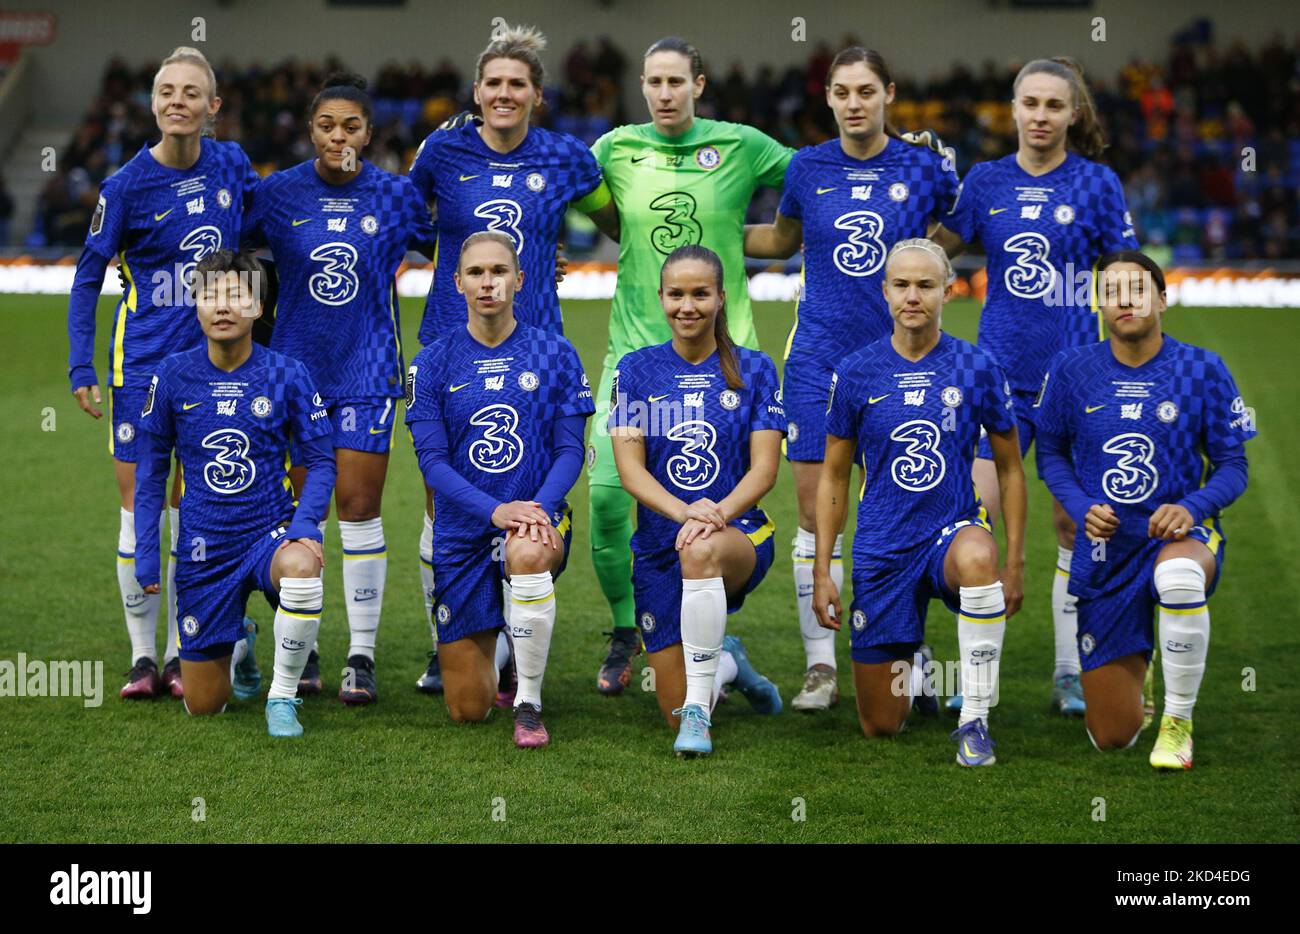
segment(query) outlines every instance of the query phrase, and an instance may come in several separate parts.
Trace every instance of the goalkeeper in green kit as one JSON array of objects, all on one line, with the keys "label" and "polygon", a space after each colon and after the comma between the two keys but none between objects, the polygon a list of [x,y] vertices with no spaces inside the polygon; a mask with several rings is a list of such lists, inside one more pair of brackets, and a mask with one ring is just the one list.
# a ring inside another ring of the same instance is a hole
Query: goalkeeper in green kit
[{"label": "goalkeeper in green kit", "polygon": [[631,660],[640,647],[631,575],[632,498],[622,489],[614,462],[607,426],[611,387],[618,362],[626,353],[672,339],[658,296],[661,265],[671,251],[686,244],[702,244],[720,255],[725,272],[726,312],[730,333],[737,344],[758,350],[744,268],[743,241],[745,213],[757,186],[780,188],[793,151],[753,127],[695,117],[695,103],[705,84],[699,52],[683,39],[667,38],[654,43],[645,54],[641,84],[653,123],[622,126],[602,136],[592,147],[620,213],[620,243],[617,284],[611,312],[609,340],[587,452],[590,487],[592,561],[603,592],[610,605],[614,623],[611,647],[598,675],[598,689],[605,695],[620,694],[630,681]]}]

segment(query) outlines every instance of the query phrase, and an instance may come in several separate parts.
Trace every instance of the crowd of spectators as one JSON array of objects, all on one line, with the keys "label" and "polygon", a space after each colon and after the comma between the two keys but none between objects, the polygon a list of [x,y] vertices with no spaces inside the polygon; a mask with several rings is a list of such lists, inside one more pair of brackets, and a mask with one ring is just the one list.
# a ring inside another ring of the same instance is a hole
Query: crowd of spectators
[{"label": "crowd of spectators", "polygon": [[[1220,48],[1207,23],[1198,23],[1172,38],[1164,61],[1131,60],[1118,75],[1087,74],[1110,146],[1105,159],[1122,177],[1140,240],[1174,261],[1300,259],[1300,36],[1288,46],[1280,36],[1253,50],[1238,41]],[[96,198],[97,184],[157,135],[149,104],[154,66],[133,68],[116,59],[108,64],[101,89],[40,196],[37,225],[28,245],[80,245]],[[960,63],[941,75],[915,76],[894,65],[897,93],[889,118],[899,130],[935,128],[957,152],[959,170],[1015,150],[1015,132],[1010,106],[1012,80],[1021,63],[984,62],[977,70]],[[327,74],[347,69],[341,61],[307,62],[290,59],[273,66],[218,64],[217,73],[223,104],[215,129],[218,138],[239,140],[260,172],[269,172],[309,158],[313,151],[304,127],[307,107]],[[835,130],[823,86],[835,50],[820,42],[800,67],[705,66],[710,79],[697,111],[703,116],[751,124],[796,148],[832,138]],[[471,105],[471,76],[445,59],[432,68],[418,62],[388,64],[371,80],[377,126],[367,157],[389,171],[404,172],[422,138],[447,117]],[[616,124],[648,119],[641,109],[627,106],[621,89],[637,77],[626,56],[607,38],[573,47],[550,73],[537,123],[592,141]],[[750,207],[753,217],[770,217],[778,198],[767,192]]]}]

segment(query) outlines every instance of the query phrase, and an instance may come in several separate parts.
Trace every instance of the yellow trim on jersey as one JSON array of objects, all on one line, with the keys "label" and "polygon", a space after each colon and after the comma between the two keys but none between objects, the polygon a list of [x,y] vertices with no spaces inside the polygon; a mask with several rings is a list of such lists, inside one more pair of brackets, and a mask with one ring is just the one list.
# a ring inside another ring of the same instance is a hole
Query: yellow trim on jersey
[{"label": "yellow trim on jersey", "polygon": [[396,280],[394,279],[390,292],[390,320],[393,328],[395,344],[397,370],[398,368],[399,382],[404,380],[405,374],[402,370],[401,342],[400,335],[400,329],[398,324],[396,306],[394,300],[396,296]]},{"label": "yellow trim on jersey", "polygon": [[1104,319],[1101,312],[1098,298],[1097,283],[1098,268],[1100,256],[1092,264],[1090,288],[1090,310],[1096,315],[1098,336],[1099,341],[1105,341]]},{"label": "yellow trim on jersey", "polygon": [[109,440],[108,451],[110,456],[114,455],[114,450],[115,435],[113,419],[113,386],[111,384],[107,387],[108,401],[108,428]]},{"label": "yellow trim on jersey", "polygon": [[572,523],[572,507],[567,505],[560,523],[556,526],[556,530],[561,537],[568,533]]},{"label": "yellow trim on jersey", "polygon": [[804,291],[805,273],[805,267],[801,266],[799,285],[799,297],[796,301],[794,312],[794,319],[783,352],[783,362],[788,360],[792,347],[793,340],[799,323],[799,308]]},{"label": "yellow trim on jersey", "polygon": [[590,214],[601,209],[612,200],[613,195],[603,177],[597,187],[581,198],[571,202],[571,206],[585,214]]},{"label": "yellow trim on jersey", "polygon": [[[747,537],[754,546],[756,548],[774,535],[775,527],[774,522],[764,511],[764,515],[766,520],[764,525],[751,533],[746,533]],[[756,507],[762,512],[761,504]]]},{"label": "yellow trim on jersey", "polygon": [[124,340],[127,314],[137,310],[137,291],[135,281],[125,257],[125,250],[117,255],[128,286],[127,291],[118,306],[112,346],[112,362],[111,385],[121,387],[124,381],[123,369],[124,365]]},{"label": "yellow trim on jersey", "polygon": [[[293,490],[290,475],[291,461],[287,446],[284,458],[284,467],[285,473],[282,482],[285,491],[292,494]],[[293,503],[296,509],[298,503],[297,498],[294,498]]]},{"label": "yellow trim on jersey", "polygon": [[1218,528],[1216,519],[1213,517],[1208,517],[1199,524],[1207,528],[1211,531],[1211,535],[1206,545],[1213,556],[1218,557],[1223,540],[1222,534]]}]

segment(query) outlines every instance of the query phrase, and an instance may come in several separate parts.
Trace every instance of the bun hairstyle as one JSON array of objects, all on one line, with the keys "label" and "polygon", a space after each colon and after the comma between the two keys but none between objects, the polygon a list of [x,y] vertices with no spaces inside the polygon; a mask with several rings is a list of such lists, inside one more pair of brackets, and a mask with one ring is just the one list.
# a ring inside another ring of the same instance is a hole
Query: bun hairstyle
[{"label": "bun hairstyle", "polygon": [[955,281],[955,274],[949,258],[943,247],[933,240],[926,238],[910,238],[899,241],[890,249],[886,261],[886,269],[891,260],[900,252],[911,249],[921,250],[929,254],[939,263],[943,273],[945,287]]},{"label": "bun hairstyle", "polygon": [[1079,112],[1078,120],[1068,129],[1067,142],[1069,147],[1079,154],[1091,160],[1100,160],[1107,146],[1093,99],[1087,87],[1081,67],[1074,60],[1067,57],[1056,57],[1049,59],[1037,59],[1026,64],[1016,76],[1013,86],[1013,98],[1017,95],[1020,84],[1025,77],[1038,73],[1051,75],[1067,82],[1071,88],[1073,105]]},{"label": "bun hairstyle", "polygon": [[545,81],[545,70],[539,54],[547,48],[546,36],[537,27],[516,25],[507,27],[498,37],[492,39],[479,56],[476,66],[476,81],[482,81],[485,64],[499,58],[506,58],[524,63],[529,69],[530,78],[535,90],[542,89]]},{"label": "bun hairstyle", "polygon": [[[714,333],[720,365],[728,388],[735,390],[743,388],[745,383],[741,377],[734,342],[729,333],[724,300],[715,317]],[[661,268],[661,288],[666,270],[675,263],[687,260],[698,260],[710,266],[714,273],[715,285],[720,295],[724,292],[724,272],[721,260],[715,252],[699,244],[689,244],[677,248],[668,255]]]},{"label": "bun hairstyle", "polygon": [[[836,70],[841,67],[864,62],[882,83],[882,88],[887,89],[893,82],[889,69],[880,53],[873,49],[867,49],[861,46],[851,46],[840,51],[833,60],[827,72],[826,89],[830,90]],[[883,129],[886,135],[895,138],[901,138],[900,134],[886,116]]]},{"label": "bun hairstyle", "polygon": [[[190,64],[204,72],[208,81],[208,100],[210,101],[217,96],[217,84],[214,72],[209,61],[202,52],[192,47],[181,46],[175,48],[161,63],[153,81],[153,89],[156,91],[160,75],[166,66],[179,63]],[[205,119],[201,132],[201,136],[215,137],[215,120],[211,115]]]},{"label": "bun hairstyle", "polygon": [[359,104],[368,125],[373,121],[373,107],[371,99],[366,91],[367,83],[364,78],[354,73],[336,72],[326,78],[321,89],[314,98],[309,109],[309,121],[314,118],[320,106],[325,102],[331,100],[347,100]]},{"label": "bun hairstyle", "polygon": [[701,54],[694,45],[679,37],[665,37],[652,44],[645,52],[643,60],[658,52],[673,52],[683,55],[689,60],[692,81],[704,74]]}]

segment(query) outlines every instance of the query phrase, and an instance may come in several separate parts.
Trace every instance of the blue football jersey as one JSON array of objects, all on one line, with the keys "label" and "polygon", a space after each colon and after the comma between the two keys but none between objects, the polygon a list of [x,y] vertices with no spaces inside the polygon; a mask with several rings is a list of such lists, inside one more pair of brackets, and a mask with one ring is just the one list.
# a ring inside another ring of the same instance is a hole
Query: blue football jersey
[{"label": "blue football jersey", "polygon": [[364,397],[399,397],[402,392],[402,361],[399,312],[395,275],[410,245],[432,242],[435,236],[426,205],[409,180],[366,162],[357,176],[342,186],[328,183],[317,173],[312,159],[267,177],[257,188],[246,219],[249,240],[270,245],[277,264],[280,290],[271,347],[306,364],[322,394],[330,401]]},{"label": "blue football jersey", "polygon": [[982,349],[944,333],[937,346],[918,362],[908,361],[896,352],[889,337],[873,343],[841,360],[832,378],[826,434],[855,441],[867,477],[861,492],[853,550],[854,563],[893,558],[939,533],[945,526],[975,516],[982,506],[970,475],[981,428],[1000,434],[1016,426],[1011,392],[1000,366]]},{"label": "blue football jersey", "polygon": [[1077,483],[1094,503],[1108,503],[1121,521],[1111,545],[1147,542],[1149,516],[1162,504],[1175,503],[1204,486],[1212,463],[1240,451],[1245,442],[1257,434],[1254,422],[1227,367],[1214,352],[1178,341],[1166,334],[1158,354],[1140,367],[1130,367],[1117,361],[1108,341],[1060,352],[1045,377],[1036,410],[1038,431],[1067,440]]},{"label": "blue football jersey", "polygon": [[[189,286],[196,263],[219,248],[237,249],[246,197],[260,180],[239,144],[202,138],[199,160],[189,169],[173,169],[159,163],[146,146],[104,182],[85,242],[85,248],[107,259],[117,254],[127,280],[127,288],[115,310],[109,357],[109,378],[112,386],[144,388],[165,356],[204,344]],[[93,359],[93,321],[88,329],[82,328],[72,350],[75,365]]]},{"label": "blue football jersey", "polygon": [[210,362],[206,346],[165,358],[154,376],[137,426],[173,444],[183,469],[185,482],[181,511],[180,541],[189,543],[195,537],[221,537],[268,530],[291,519],[296,505],[288,476],[288,445],[291,434],[303,442],[332,434],[331,422],[304,364],[254,344],[251,357],[231,373],[220,369]]},{"label": "blue football jersey", "polygon": [[531,126],[522,144],[506,155],[487,148],[473,123],[452,131],[434,131],[422,142],[409,175],[427,202],[436,204],[439,238],[434,274],[419,334],[421,345],[428,345],[439,337],[465,329],[467,304],[453,282],[462,243],[470,234],[484,230],[501,230],[514,240],[525,279],[514,305],[518,321],[554,333],[562,333],[562,316],[555,283],[556,248],[568,204],[593,192],[602,183],[602,170],[589,149],[575,137]]},{"label": "blue football jersey", "polygon": [[[776,369],[770,358],[759,350],[735,347],[743,387],[735,391],[728,387],[716,352],[697,365],[685,361],[668,342],[628,353],[620,361],[614,375],[608,428],[637,427],[645,434],[646,468],[667,490],[688,503],[705,497],[718,502],[730,494],[750,467],[750,435],[757,430],[776,430],[785,433],[786,421]],[[631,544],[635,555],[649,555],[673,549],[680,525],[639,504],[637,526]]]},{"label": "blue football jersey", "polygon": [[861,160],[846,156],[837,138],[796,152],[787,170],[780,207],[781,214],[802,222],[804,249],[804,280],[787,356],[810,354],[831,366],[850,351],[892,333],[892,320],[882,292],[884,265],[889,249],[900,240],[925,236],[931,219],[948,213],[956,195],[959,182],[952,162],[928,149],[889,137],[885,148],[871,159]]},{"label": "blue football jersey", "polygon": [[978,345],[992,352],[1006,369],[1013,389],[1036,392],[1050,360],[1061,349],[1102,339],[1101,322],[1092,305],[1092,267],[1099,257],[1110,251],[1138,248],[1121,183],[1110,168],[1069,152],[1063,164],[1042,176],[1032,176],[1019,167],[1014,154],[995,161],[975,164],[965,177],[952,213],[941,222],[968,242],[981,241],[987,256],[987,292],[979,323]]},{"label": "blue football jersey", "polygon": [[[466,481],[500,502],[534,499],[555,460],[552,448],[554,425],[560,418],[591,415],[594,411],[592,394],[576,350],[563,336],[518,323],[513,333],[494,349],[479,343],[464,326],[422,349],[414,358],[406,376],[406,424],[432,419],[440,419],[446,432],[450,466]],[[437,500],[434,535],[439,548],[458,543],[473,546],[485,536],[499,533],[450,501]]]}]

